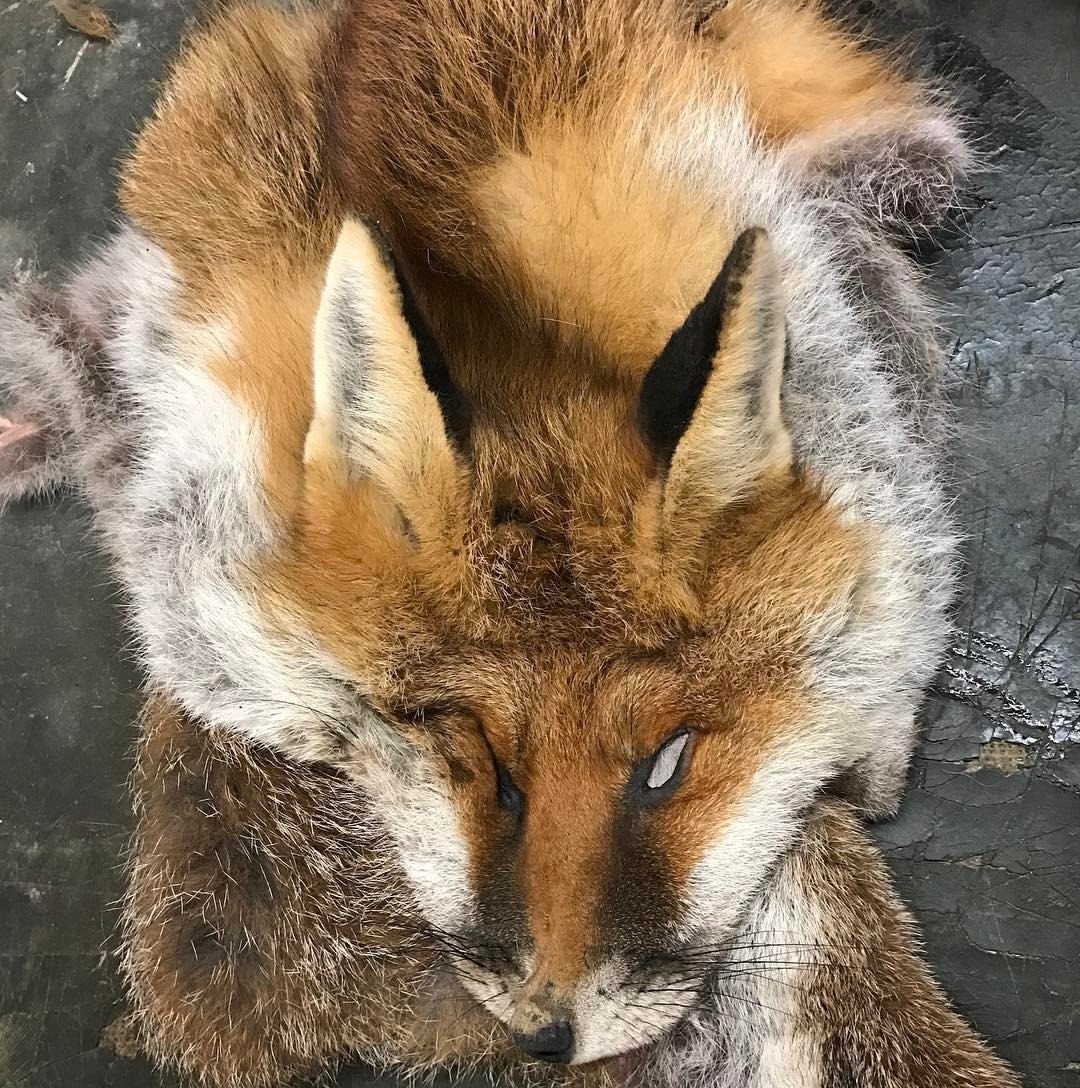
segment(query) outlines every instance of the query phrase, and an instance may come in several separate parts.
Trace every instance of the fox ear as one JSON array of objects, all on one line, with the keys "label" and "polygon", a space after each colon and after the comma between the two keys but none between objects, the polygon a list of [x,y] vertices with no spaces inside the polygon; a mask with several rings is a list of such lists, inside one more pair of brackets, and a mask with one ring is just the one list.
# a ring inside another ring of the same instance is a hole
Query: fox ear
[{"label": "fox ear", "polygon": [[714,511],[747,495],[764,477],[790,469],[792,445],[781,414],[781,391],[786,345],[784,305],[777,264],[766,231],[753,227],[740,235],[706,295],[674,333],[645,376],[638,407],[639,423],[666,473],[665,509],[691,501],[693,509]]},{"label": "fox ear", "polygon": [[341,476],[374,480],[397,501],[407,515],[450,474],[455,475],[470,440],[468,402],[455,385],[443,356],[389,250],[376,231],[355,220],[345,221],[328,265],[325,284],[316,319],[314,342],[314,412],[304,451],[306,466],[319,466]]}]

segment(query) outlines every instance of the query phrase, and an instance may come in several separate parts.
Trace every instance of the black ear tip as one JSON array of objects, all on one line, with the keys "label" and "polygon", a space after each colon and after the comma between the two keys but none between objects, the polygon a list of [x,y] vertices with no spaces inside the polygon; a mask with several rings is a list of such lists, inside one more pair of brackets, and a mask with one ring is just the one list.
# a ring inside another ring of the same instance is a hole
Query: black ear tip
[{"label": "black ear tip", "polygon": [[743,230],[736,239],[725,261],[724,267],[728,280],[736,278],[748,268],[756,256],[769,243],[769,236],[765,228],[758,226],[753,226]]},{"label": "black ear tip", "polygon": [[397,272],[397,262],[389,237],[379,222],[375,218],[362,215],[357,218],[369,235],[384,265],[388,268]]},{"label": "black ear tip", "polygon": [[470,400],[455,382],[440,345],[420,305],[407,272],[384,234],[377,227],[371,231],[382,257],[395,280],[401,299],[403,315],[416,343],[423,376],[428,387],[435,396],[442,411],[448,435],[460,452],[466,455],[470,447],[472,424],[472,408]]}]

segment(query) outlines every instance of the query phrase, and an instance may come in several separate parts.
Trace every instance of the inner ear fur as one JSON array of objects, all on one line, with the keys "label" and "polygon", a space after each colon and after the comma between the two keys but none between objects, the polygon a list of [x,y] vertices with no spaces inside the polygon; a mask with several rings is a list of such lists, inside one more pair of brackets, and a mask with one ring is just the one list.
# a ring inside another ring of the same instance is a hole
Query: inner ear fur
[{"label": "inner ear fur", "polygon": [[751,227],[737,238],[720,272],[703,299],[675,331],[645,376],[638,406],[638,420],[665,476],[663,491],[664,518],[673,534],[686,530],[679,519],[700,518],[743,499],[764,483],[776,481],[790,472],[792,457],[791,441],[781,413],[781,392],[786,346],[784,302],[777,261],[765,230]]},{"label": "inner ear fur", "polygon": [[455,506],[460,509],[468,444],[469,405],[453,381],[445,359],[387,245],[374,228],[355,220],[345,221],[330,259],[316,320],[314,342],[314,411],[303,454],[308,475],[341,486],[368,481],[395,503],[407,532],[421,536],[438,533]]}]

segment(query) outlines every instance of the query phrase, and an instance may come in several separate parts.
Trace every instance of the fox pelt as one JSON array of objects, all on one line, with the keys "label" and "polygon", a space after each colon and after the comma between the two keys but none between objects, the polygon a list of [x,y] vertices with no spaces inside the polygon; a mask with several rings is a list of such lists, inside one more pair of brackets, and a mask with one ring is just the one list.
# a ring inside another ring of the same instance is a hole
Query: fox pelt
[{"label": "fox pelt", "polygon": [[[0,500],[74,486],[87,498],[128,599],[130,621],[151,689],[209,737],[281,760],[281,776],[326,775],[364,798],[365,827],[348,840],[352,857],[379,872],[372,924],[418,973],[433,953],[499,1031],[532,1056],[590,1068],[704,1023],[692,1050],[702,1084],[727,1084],[711,982],[828,788],[871,817],[895,809],[914,741],[916,710],[946,642],[956,543],[938,462],[947,430],[932,307],[901,245],[946,217],[970,156],[944,99],[803,0],[742,0],[699,6],[680,0],[353,0],[328,13],[233,5],[188,43],[121,177],[126,224],[63,289],[15,288],[0,300]],[[140,838],[130,907],[128,973],[150,1050],[213,1082],[263,1083],[364,1039],[365,1001],[333,967],[344,946],[322,947],[327,996],[357,1011],[352,1027],[291,1029],[282,998],[236,968],[258,949],[262,907],[241,900],[243,941],[222,940],[210,897],[139,877],[174,863],[160,835]],[[209,992],[183,1006],[215,1026],[196,1042],[153,964],[202,907]],[[289,794],[259,816],[292,848],[288,925],[302,929],[301,893],[324,870]],[[267,1042],[246,1073],[231,1065],[248,1016]],[[208,763],[206,814],[236,805]],[[232,863],[214,850],[200,855],[211,883]],[[338,827],[333,790],[317,826]],[[257,959],[256,980],[288,976]],[[822,1064],[820,1038],[797,1060]],[[264,924],[280,922],[271,890]]]}]

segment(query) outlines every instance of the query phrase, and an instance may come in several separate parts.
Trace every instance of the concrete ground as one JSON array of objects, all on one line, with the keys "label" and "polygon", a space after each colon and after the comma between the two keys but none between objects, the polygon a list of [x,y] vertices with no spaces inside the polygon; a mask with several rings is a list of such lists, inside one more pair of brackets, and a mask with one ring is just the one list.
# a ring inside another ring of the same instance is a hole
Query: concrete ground
[{"label": "concrete ground", "polygon": [[[977,137],[984,168],[977,179],[977,208],[961,235],[931,267],[943,287],[961,441],[956,474],[970,569],[954,647],[927,710],[925,737],[902,814],[877,830],[903,893],[923,924],[929,958],[959,1007],[1036,1088],[1080,1088],[1080,412],[1080,161],[1080,2],[1074,0],[908,0],[908,17],[928,30],[927,56],[956,85]],[[101,1030],[116,1014],[116,979],[103,949],[113,924],[130,813],[125,791],[139,676],[126,656],[115,589],[87,533],[87,513],[76,501],[64,498],[49,505],[11,509],[0,520],[0,1086],[95,1088],[164,1084],[148,1067],[117,1058],[98,1044]],[[105,0],[119,31],[110,44],[91,43],[69,31],[43,0],[0,0],[0,280],[34,270],[56,276],[111,228],[115,163],[149,105],[194,0]],[[342,1073],[341,1084],[370,1084],[365,1072]]]}]

